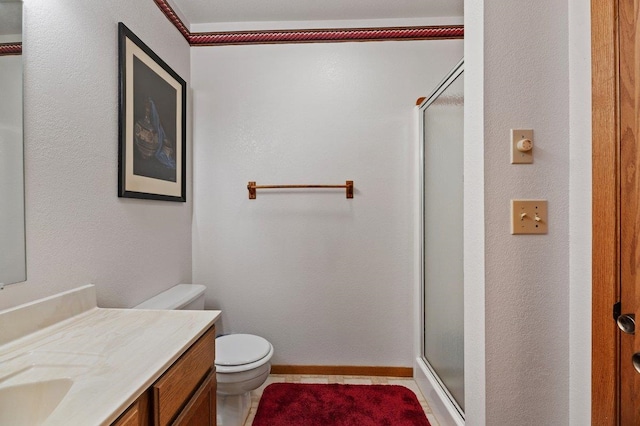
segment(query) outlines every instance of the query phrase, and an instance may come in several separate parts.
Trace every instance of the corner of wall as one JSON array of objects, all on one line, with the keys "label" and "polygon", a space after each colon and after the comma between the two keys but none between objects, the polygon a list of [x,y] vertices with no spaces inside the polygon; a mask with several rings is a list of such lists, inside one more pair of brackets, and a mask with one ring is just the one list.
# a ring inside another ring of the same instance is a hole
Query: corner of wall
[{"label": "corner of wall", "polygon": [[464,200],[465,220],[464,252],[465,266],[464,270],[465,282],[464,300],[465,330],[465,394],[474,396],[465,399],[465,424],[469,426],[484,425],[486,421],[485,323],[485,271],[484,180],[484,5],[483,0],[464,0],[465,42],[464,46],[465,76],[464,172],[465,176]]}]

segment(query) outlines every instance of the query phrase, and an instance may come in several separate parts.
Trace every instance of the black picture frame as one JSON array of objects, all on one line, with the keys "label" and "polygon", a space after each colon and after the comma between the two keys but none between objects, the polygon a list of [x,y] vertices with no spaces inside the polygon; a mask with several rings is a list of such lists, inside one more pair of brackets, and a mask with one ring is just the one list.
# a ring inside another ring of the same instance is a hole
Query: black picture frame
[{"label": "black picture frame", "polygon": [[119,125],[118,192],[119,197],[186,202],[186,82],[161,59],[127,27],[121,21],[118,25],[119,68]]}]

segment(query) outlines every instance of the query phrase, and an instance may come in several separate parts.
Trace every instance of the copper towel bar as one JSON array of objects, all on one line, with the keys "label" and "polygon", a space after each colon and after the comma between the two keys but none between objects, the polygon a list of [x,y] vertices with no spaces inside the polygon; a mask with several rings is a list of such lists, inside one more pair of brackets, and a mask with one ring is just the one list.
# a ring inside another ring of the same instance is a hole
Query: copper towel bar
[{"label": "copper towel bar", "polygon": [[299,188],[346,188],[346,198],[353,198],[353,181],[348,180],[345,185],[256,185],[256,182],[250,181],[247,186],[249,193],[249,199],[256,199],[256,189],[264,189]]}]

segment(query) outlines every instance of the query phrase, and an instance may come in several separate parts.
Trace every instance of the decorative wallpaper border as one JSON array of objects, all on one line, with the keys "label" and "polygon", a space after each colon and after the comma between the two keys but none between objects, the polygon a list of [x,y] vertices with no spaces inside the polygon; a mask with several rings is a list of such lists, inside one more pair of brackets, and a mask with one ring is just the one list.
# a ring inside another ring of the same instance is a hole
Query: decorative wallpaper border
[{"label": "decorative wallpaper border", "polygon": [[0,43],[0,56],[11,55],[21,55],[22,53],[22,44],[20,43]]},{"label": "decorative wallpaper border", "polygon": [[414,40],[445,39],[464,39],[464,29],[463,25],[445,26],[425,26],[380,28],[334,29],[280,30],[191,33],[166,0],[153,0],[169,20],[176,27],[191,46],[235,45],[248,44],[273,44],[335,42],[358,41]]},{"label": "decorative wallpaper border", "polygon": [[169,20],[178,30],[190,44],[190,38],[191,34],[183,22],[177,15],[171,6],[167,2],[167,0],[153,0],[156,4]]},{"label": "decorative wallpaper border", "polygon": [[378,28],[344,29],[304,30],[282,30],[227,32],[203,33],[191,33],[189,40],[190,44],[196,46],[244,44],[281,43],[307,43],[330,42],[361,41],[407,40],[443,39],[463,38],[463,27],[400,27],[398,28]]}]

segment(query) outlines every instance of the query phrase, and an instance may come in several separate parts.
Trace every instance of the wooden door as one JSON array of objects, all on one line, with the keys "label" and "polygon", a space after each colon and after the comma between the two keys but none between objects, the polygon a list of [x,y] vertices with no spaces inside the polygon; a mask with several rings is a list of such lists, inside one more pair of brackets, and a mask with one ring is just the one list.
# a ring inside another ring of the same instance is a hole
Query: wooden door
[{"label": "wooden door", "polygon": [[592,382],[592,425],[640,425],[640,330],[635,334],[624,333],[616,324],[615,317],[629,326],[631,316],[637,316],[640,304],[640,179],[640,0],[592,0],[592,27],[593,173],[593,215]]},{"label": "wooden door", "polygon": [[619,422],[619,382],[618,378],[619,350],[619,332],[613,318],[614,306],[619,300],[619,191],[619,155],[618,50],[618,0],[591,0],[592,105],[592,306],[592,337],[591,424],[599,426],[617,426]]},{"label": "wooden door", "polygon": [[640,318],[638,310],[640,295],[640,212],[639,208],[640,185],[640,39],[639,19],[640,15],[640,0],[619,0],[619,64],[620,134],[620,306],[620,315],[618,322],[620,326],[619,377],[620,425],[640,425],[640,331],[632,334],[634,316]]}]

